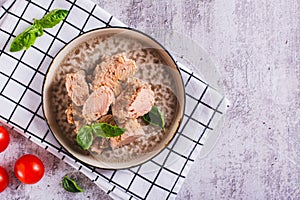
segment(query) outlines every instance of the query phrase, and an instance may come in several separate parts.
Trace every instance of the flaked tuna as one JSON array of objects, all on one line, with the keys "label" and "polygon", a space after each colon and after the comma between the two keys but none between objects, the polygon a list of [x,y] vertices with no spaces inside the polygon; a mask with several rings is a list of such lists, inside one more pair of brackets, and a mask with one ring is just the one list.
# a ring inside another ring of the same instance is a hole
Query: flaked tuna
[{"label": "flaked tuna", "polygon": [[76,106],[82,106],[85,102],[87,99],[89,95],[89,89],[88,85],[86,81],[86,75],[85,71],[81,70],[80,71],[73,73],[67,74],[66,76],[66,80],[65,84],[68,94],[72,101]]},{"label": "flaked tuna", "polygon": [[113,149],[130,143],[137,139],[145,134],[141,126],[137,121],[137,117],[142,116],[150,111],[154,103],[154,93],[151,89],[150,85],[138,79],[132,79],[128,84],[126,88],[117,98],[115,102],[112,106],[112,111],[113,115],[119,126],[126,129],[126,132],[120,136],[115,138],[111,138],[111,146]]},{"label": "flaked tuna", "polygon": [[[94,69],[93,75],[89,74],[87,79],[85,71],[81,70],[75,73],[68,74],[65,83],[69,97],[75,103],[66,110],[67,121],[76,127],[74,131],[77,133],[81,126],[99,122],[106,123],[126,129],[125,133],[120,136],[111,138],[101,138],[97,137],[93,142],[90,148],[92,152],[100,154],[105,149],[109,148],[108,143],[114,149],[130,143],[134,141],[145,134],[143,129],[136,118],[144,115],[149,112],[154,104],[154,93],[151,88],[150,84],[144,82],[139,79],[133,77],[136,71],[136,65],[134,61],[125,57],[123,54],[119,54],[105,59]],[[89,95],[89,84],[92,93]],[[111,107],[111,112],[108,113]]]},{"label": "flaked tuna", "polygon": [[122,127],[126,129],[126,132],[121,135],[121,136],[110,138],[110,145],[112,149],[114,149],[125,145],[130,143],[134,141],[145,134],[144,131],[141,126],[138,122],[137,119],[130,119],[126,121],[126,122]]},{"label": "flaked tuna", "polygon": [[112,106],[112,111],[113,115],[118,122],[122,124],[128,119],[131,119],[136,118],[145,114],[149,112],[154,104],[154,93],[151,89],[151,88],[150,84],[140,81],[142,80],[136,79],[132,79],[128,84],[125,90],[121,92],[121,93],[117,98],[115,102]]},{"label": "flaked tuna", "polygon": [[134,61],[130,59],[128,59],[123,55],[117,55],[106,59],[102,62],[95,68],[94,73],[95,78],[93,82],[93,88],[96,89],[101,86],[106,86],[113,90],[116,96],[121,92],[122,88],[121,83],[125,81],[134,75],[136,70],[136,66]]},{"label": "flaked tuna", "polygon": [[106,86],[102,86],[98,88],[97,88],[88,98],[84,104],[83,107],[82,112],[83,116],[87,122],[91,122],[96,120],[107,113],[111,104],[114,100],[114,94],[112,90],[108,87]]},{"label": "flaked tuna", "polygon": [[70,124],[75,125],[75,128],[76,134],[81,127],[81,126],[85,124],[85,122],[82,115],[81,107],[78,107],[73,104],[70,104],[68,108],[67,108],[65,112],[67,116],[67,122]]},{"label": "flaked tuna", "polygon": [[151,89],[151,87],[149,84],[145,84],[141,86],[139,86],[133,99],[129,106],[128,110],[129,112],[129,116],[132,118],[136,118],[144,115],[149,112],[154,104],[154,93]]}]

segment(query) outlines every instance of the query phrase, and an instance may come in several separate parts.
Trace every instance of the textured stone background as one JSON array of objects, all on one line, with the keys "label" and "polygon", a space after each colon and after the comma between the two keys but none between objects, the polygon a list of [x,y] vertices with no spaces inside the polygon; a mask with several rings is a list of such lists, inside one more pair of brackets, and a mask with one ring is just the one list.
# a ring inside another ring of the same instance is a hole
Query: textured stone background
[{"label": "textured stone background", "polygon": [[[233,104],[228,112],[224,127],[217,145],[207,157],[196,161],[179,194],[177,199],[300,199],[300,58],[300,0],[201,0],[197,1],[179,0],[175,1],[145,0],[134,1],[124,0],[113,1],[105,0],[97,0],[98,4],[127,24],[136,28],[159,27],[174,29],[181,33],[189,36],[208,51],[218,64],[222,82],[225,88],[226,94]],[[9,188],[4,192],[0,194],[1,199],[110,199],[82,175],[75,174],[85,182],[86,191],[81,194],[68,194],[60,187],[60,179],[66,174],[78,173],[71,167],[12,131],[12,142],[8,150],[0,155],[1,164],[11,171],[12,167],[16,158],[25,152],[37,154],[45,161],[46,175],[38,185],[22,185],[11,175],[11,182]]]}]

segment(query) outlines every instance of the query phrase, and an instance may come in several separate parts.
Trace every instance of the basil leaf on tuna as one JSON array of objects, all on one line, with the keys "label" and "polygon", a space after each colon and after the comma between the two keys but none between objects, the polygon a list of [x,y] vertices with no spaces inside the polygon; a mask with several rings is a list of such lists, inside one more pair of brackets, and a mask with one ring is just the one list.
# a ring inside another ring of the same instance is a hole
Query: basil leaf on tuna
[{"label": "basil leaf on tuna", "polygon": [[75,193],[79,192],[83,192],[84,190],[79,187],[75,181],[70,178],[66,176],[64,176],[64,178],[62,180],[62,186],[66,191]]},{"label": "basil leaf on tuna", "polygon": [[119,126],[113,126],[109,124],[105,123],[95,123],[97,124],[87,125],[83,125],[79,130],[77,134],[77,144],[84,150],[86,150],[90,148],[93,142],[94,136],[95,133],[95,136],[104,137],[102,138],[116,137],[122,135],[126,130],[126,129],[118,127]]},{"label": "basil leaf on tuna", "polygon": [[77,139],[76,137],[78,145],[84,150],[85,150],[89,149],[92,144],[93,140],[93,130],[90,126],[86,125],[82,126],[79,130],[77,134]]},{"label": "basil leaf on tuna", "polygon": [[155,106],[153,106],[149,112],[143,116],[144,121],[149,122],[147,123],[151,124],[155,126],[158,126],[162,128],[162,130],[164,130],[165,122],[163,112],[159,110],[159,108]]},{"label": "basil leaf on tuna", "polygon": [[126,129],[118,127],[119,126],[113,126],[109,124],[105,123],[96,123],[98,124],[93,124],[92,127],[94,131],[94,132],[97,136],[106,138],[111,137],[116,137],[122,135],[126,130]]}]

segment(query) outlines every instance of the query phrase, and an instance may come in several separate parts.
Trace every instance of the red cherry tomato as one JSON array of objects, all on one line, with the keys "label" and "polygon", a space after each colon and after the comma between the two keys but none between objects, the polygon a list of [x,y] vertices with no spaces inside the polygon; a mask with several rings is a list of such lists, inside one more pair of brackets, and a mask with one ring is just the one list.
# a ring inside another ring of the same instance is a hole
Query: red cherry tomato
[{"label": "red cherry tomato", "polygon": [[5,190],[9,183],[9,177],[7,172],[4,168],[0,166],[0,193],[4,191]]},{"label": "red cherry tomato", "polygon": [[4,151],[7,147],[9,145],[10,139],[8,131],[2,126],[0,126],[0,153]]},{"label": "red cherry tomato", "polygon": [[26,184],[32,184],[36,183],[43,177],[44,173],[44,166],[41,160],[37,157],[33,155],[29,154],[28,154],[19,158],[16,162],[14,168],[14,172],[16,177],[22,182]]}]

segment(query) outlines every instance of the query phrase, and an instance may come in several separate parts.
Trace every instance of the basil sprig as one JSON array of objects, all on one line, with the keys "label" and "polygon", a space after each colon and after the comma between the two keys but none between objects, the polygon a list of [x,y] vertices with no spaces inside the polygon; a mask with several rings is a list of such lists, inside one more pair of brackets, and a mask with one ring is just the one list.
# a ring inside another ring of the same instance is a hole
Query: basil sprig
[{"label": "basil sprig", "polygon": [[21,33],[15,37],[11,44],[10,49],[11,52],[16,52],[24,49],[25,48],[26,50],[32,46],[35,42],[37,37],[38,37],[42,36],[44,32],[44,28],[51,28],[58,24],[61,21],[66,17],[69,11],[65,10],[56,9],[47,14],[42,18],[38,20],[34,19],[34,23],[26,29]]},{"label": "basil sprig", "polygon": [[113,126],[109,124],[105,123],[96,123],[98,124],[85,125],[80,128],[77,135],[77,144],[84,150],[85,150],[89,149],[92,144],[94,136],[94,134],[97,136],[105,138],[114,137],[116,137],[122,135],[126,130],[126,129],[118,127],[119,126]]},{"label": "basil sprig", "polygon": [[62,180],[62,186],[66,191],[75,193],[79,192],[83,192],[84,190],[79,187],[75,181],[70,178],[66,176],[64,176]]},{"label": "basil sprig", "polygon": [[162,130],[165,130],[164,125],[165,127],[165,122],[163,112],[159,110],[159,108],[155,106],[153,106],[149,112],[143,116],[144,121],[145,121],[155,126],[157,126],[161,127]]}]

